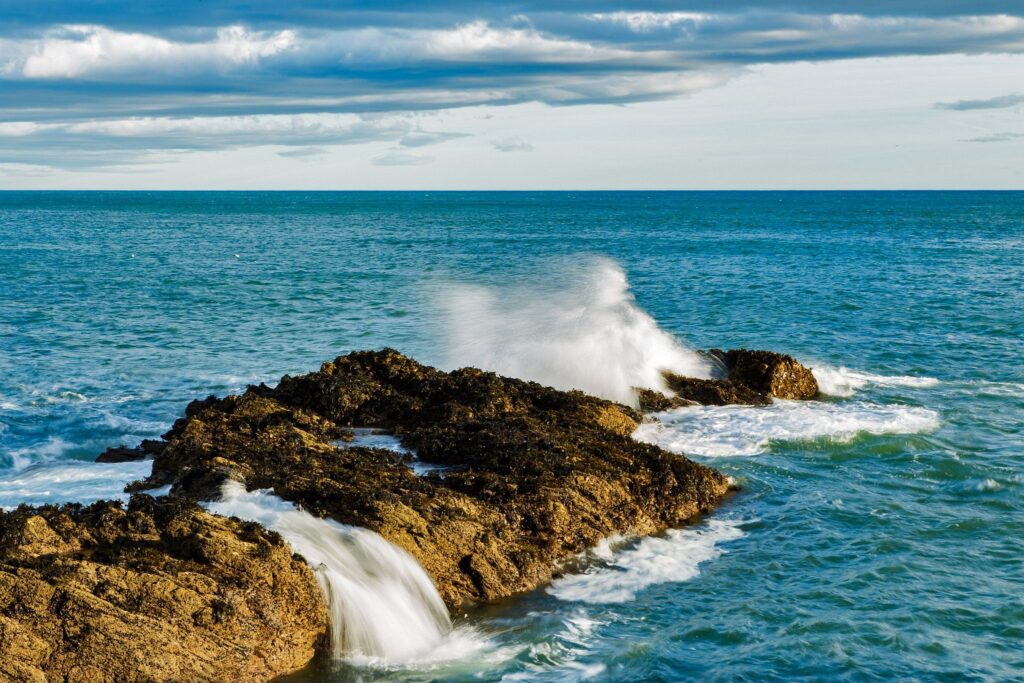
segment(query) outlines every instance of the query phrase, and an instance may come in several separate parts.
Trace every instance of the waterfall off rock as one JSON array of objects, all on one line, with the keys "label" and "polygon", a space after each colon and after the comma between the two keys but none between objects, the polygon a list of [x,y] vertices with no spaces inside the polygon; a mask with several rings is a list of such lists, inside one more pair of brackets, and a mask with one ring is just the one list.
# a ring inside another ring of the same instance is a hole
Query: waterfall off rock
[{"label": "waterfall off rock", "polygon": [[451,623],[446,607],[429,577],[412,556],[372,531],[318,518],[275,496],[269,490],[247,491],[239,482],[229,481],[222,487],[222,500],[205,505],[211,512],[257,522],[279,533],[316,571],[316,577],[326,597],[331,617],[332,652],[335,657],[352,656],[376,657],[391,661],[399,661],[422,657],[441,644],[451,629]]}]

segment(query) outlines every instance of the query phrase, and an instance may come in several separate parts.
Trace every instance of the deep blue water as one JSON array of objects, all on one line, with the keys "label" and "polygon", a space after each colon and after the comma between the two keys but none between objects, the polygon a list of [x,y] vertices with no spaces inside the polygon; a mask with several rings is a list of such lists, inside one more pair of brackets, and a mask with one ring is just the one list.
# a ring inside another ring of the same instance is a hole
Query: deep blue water
[{"label": "deep blue water", "polygon": [[[1024,677],[1024,193],[4,193],[0,201],[0,505],[113,495],[147,466],[99,466],[88,462],[107,446],[163,433],[192,398],[316,368],[322,361],[353,349],[394,346],[425,362],[453,365],[453,325],[471,337],[504,313],[517,320],[589,299],[595,279],[621,268],[637,305],[690,348],[754,346],[788,352],[814,366],[834,395],[809,404],[689,412],[667,416],[647,436],[735,476],[743,490],[703,523],[662,543],[627,542],[574,581],[471,614],[461,623],[485,643],[459,660],[409,667],[343,668],[312,677],[495,680],[1010,680]],[[491,298],[480,310],[462,306],[468,290]],[[631,595],[609,598],[608,585],[631,585]],[[585,359],[591,347],[570,348]]]}]

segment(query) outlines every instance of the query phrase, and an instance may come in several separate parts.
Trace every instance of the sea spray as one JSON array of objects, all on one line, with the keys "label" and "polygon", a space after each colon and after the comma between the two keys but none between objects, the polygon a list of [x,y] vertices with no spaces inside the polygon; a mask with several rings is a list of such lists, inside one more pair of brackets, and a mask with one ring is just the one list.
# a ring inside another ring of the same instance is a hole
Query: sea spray
[{"label": "sea spray", "polygon": [[939,380],[929,377],[897,375],[882,375],[858,371],[849,369],[844,366],[837,367],[813,363],[809,363],[822,394],[839,397],[850,397],[858,391],[868,385],[873,385],[885,387],[928,388],[933,387],[939,384]]},{"label": "sea spray", "polygon": [[611,260],[596,258],[563,269],[564,280],[554,284],[532,284],[495,288],[457,284],[440,288],[438,297],[448,329],[447,366],[452,368],[470,365],[566,390],[575,389],[627,404],[636,405],[635,388],[642,387],[666,391],[662,370],[693,377],[710,377],[710,363],[657,325],[656,321],[636,304],[623,269]]},{"label": "sea spray", "polygon": [[331,619],[333,653],[336,657],[359,656],[401,661],[422,657],[442,645],[452,625],[446,608],[431,580],[413,557],[374,532],[315,517],[265,490],[248,491],[238,482],[226,482],[222,490],[222,500],[207,504],[210,512],[255,521],[279,533],[315,568],[317,579],[328,601]]},{"label": "sea spray", "polygon": [[632,547],[614,552],[608,544],[600,545],[587,555],[594,563],[581,573],[569,574],[553,581],[547,592],[562,600],[600,604],[630,602],[639,591],[660,583],[686,581],[699,575],[701,563],[717,558],[724,552],[720,544],[745,536],[739,521],[730,519],[713,519],[697,527],[667,531],[663,536],[642,538]]},{"label": "sea spray", "polygon": [[657,445],[669,451],[690,455],[715,456],[755,455],[765,451],[773,441],[802,441],[826,438],[838,442],[847,441],[861,434],[909,434],[934,431],[939,425],[939,414],[932,409],[902,405],[881,405],[860,401],[838,403],[815,401],[791,401],[775,400],[772,405],[763,407],[737,406],[692,406],[656,414],[657,421],[643,423],[634,434],[635,439]]}]

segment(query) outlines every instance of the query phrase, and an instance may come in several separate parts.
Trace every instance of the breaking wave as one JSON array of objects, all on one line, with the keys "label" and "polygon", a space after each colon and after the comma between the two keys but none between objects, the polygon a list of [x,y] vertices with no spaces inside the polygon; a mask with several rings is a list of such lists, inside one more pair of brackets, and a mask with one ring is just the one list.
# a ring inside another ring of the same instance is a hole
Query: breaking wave
[{"label": "breaking wave", "polygon": [[926,408],[901,405],[880,405],[864,402],[834,403],[814,401],[788,401],[776,400],[772,405],[763,407],[737,406],[701,406],[681,408],[656,415],[657,421],[642,424],[634,434],[634,438],[679,453],[706,456],[737,456],[764,453],[772,441],[800,441],[826,438],[839,442],[851,440],[860,434],[909,434],[933,431],[940,425],[938,412]]},{"label": "breaking wave", "polygon": [[695,377],[710,377],[711,366],[698,354],[683,345],[636,304],[623,269],[610,260],[594,258],[581,267],[569,268],[566,281],[551,284],[536,284],[497,288],[459,284],[443,287],[440,296],[448,337],[446,365],[453,368],[469,365],[563,389],[577,389],[623,403],[636,405],[635,387],[642,387],[665,391],[662,370]]},{"label": "breaking wave", "polygon": [[446,607],[429,577],[412,556],[372,531],[315,517],[265,490],[248,492],[239,482],[228,481],[222,488],[222,500],[205,505],[213,513],[255,521],[279,533],[312,567],[327,600],[331,621],[332,650],[335,657],[357,658],[369,662],[435,661],[440,656],[460,658],[481,646],[482,640],[469,629],[453,629]]},{"label": "breaking wave", "polygon": [[567,575],[553,581],[547,592],[562,600],[590,603],[620,603],[632,601],[638,592],[653,585],[662,583],[686,581],[700,575],[700,564],[719,557],[724,551],[719,544],[738,539],[745,535],[738,520],[712,519],[698,527],[670,530],[662,536],[642,538],[633,548],[613,551],[615,540],[601,545],[588,553],[588,558],[597,561],[581,573]]},{"label": "breaking wave", "polygon": [[850,397],[865,386],[872,385],[890,387],[927,388],[940,384],[939,380],[934,378],[913,376],[889,376],[857,371],[841,366],[837,368],[824,365],[817,365],[812,368],[812,372],[817,380],[821,393],[832,396],[841,397]]}]

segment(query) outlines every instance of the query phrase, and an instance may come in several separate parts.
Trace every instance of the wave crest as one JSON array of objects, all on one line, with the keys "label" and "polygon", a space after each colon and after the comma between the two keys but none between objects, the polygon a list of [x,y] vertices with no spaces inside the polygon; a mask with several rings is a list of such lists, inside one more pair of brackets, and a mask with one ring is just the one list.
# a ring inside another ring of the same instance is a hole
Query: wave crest
[{"label": "wave crest", "polygon": [[576,389],[626,404],[636,405],[635,387],[666,391],[662,370],[693,377],[710,377],[710,364],[660,327],[652,317],[637,306],[623,269],[608,259],[594,259],[581,266],[567,268],[566,280],[552,284],[530,284],[500,288],[455,284],[443,288],[440,302],[447,325],[447,367],[470,365],[566,390]]}]

